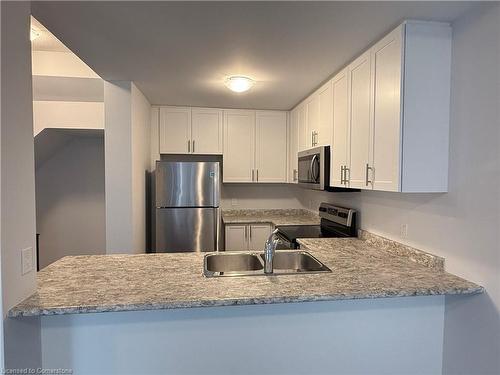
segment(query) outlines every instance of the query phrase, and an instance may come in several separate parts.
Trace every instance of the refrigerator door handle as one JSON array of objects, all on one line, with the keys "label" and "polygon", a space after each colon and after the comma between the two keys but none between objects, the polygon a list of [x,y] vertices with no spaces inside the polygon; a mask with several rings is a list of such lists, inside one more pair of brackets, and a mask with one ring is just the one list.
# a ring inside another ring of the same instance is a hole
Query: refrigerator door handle
[{"label": "refrigerator door handle", "polygon": [[215,237],[215,251],[220,251],[220,236],[222,225],[222,221],[221,217],[220,208],[216,208],[216,215],[215,232],[216,230]]}]

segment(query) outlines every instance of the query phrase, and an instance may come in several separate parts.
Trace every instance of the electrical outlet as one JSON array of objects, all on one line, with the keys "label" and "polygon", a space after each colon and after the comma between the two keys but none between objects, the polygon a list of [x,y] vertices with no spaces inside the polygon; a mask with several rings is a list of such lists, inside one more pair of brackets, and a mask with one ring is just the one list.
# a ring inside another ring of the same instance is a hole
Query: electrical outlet
[{"label": "electrical outlet", "polygon": [[31,247],[21,250],[22,254],[21,258],[22,264],[22,275],[24,275],[32,271],[33,269],[33,251],[32,247]]},{"label": "electrical outlet", "polygon": [[408,234],[408,224],[401,224],[400,231],[400,235],[403,239],[407,238]]},{"label": "electrical outlet", "polygon": [[238,200],[236,198],[232,198],[231,201],[231,205],[233,206],[237,206],[238,204]]}]

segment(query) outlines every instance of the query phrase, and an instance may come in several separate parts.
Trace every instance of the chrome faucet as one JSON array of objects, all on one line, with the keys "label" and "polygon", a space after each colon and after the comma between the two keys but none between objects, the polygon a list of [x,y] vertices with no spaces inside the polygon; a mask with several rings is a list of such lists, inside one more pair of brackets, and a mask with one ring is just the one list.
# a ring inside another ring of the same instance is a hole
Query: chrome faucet
[{"label": "chrome faucet", "polygon": [[275,253],[276,248],[279,241],[276,235],[278,233],[278,229],[275,229],[270,235],[266,241],[265,245],[264,254],[264,274],[273,274],[273,261]]}]

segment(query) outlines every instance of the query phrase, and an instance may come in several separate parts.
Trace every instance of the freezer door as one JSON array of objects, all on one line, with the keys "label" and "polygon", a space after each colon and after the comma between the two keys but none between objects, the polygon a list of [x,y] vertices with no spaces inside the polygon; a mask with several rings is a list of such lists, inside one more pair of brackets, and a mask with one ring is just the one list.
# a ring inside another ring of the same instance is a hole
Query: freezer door
[{"label": "freezer door", "polygon": [[219,166],[219,162],[175,162],[157,161],[156,166],[156,207],[218,207],[220,197]]},{"label": "freezer door", "polygon": [[216,251],[218,244],[218,232],[220,227],[219,218],[219,208],[166,208],[162,209],[156,209],[156,252],[189,252]]}]

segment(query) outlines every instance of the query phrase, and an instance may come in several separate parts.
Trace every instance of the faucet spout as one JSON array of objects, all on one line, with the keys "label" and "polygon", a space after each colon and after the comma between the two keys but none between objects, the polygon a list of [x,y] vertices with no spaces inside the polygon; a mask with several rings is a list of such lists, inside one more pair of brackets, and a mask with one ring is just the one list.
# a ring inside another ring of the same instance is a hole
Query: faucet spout
[{"label": "faucet spout", "polygon": [[273,261],[275,253],[276,248],[279,241],[276,235],[278,233],[278,229],[275,229],[270,235],[266,241],[265,245],[264,254],[264,274],[273,274]]}]

